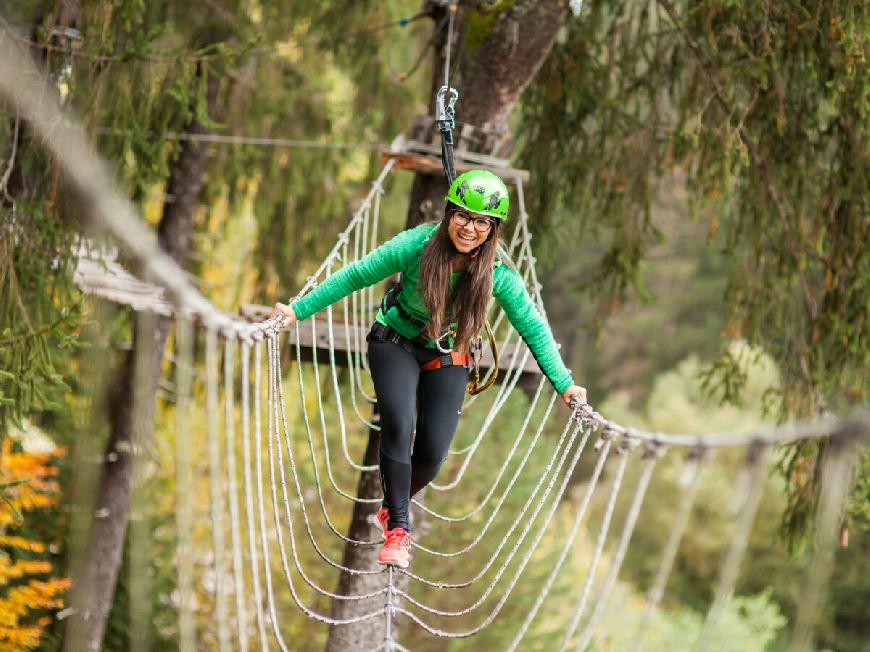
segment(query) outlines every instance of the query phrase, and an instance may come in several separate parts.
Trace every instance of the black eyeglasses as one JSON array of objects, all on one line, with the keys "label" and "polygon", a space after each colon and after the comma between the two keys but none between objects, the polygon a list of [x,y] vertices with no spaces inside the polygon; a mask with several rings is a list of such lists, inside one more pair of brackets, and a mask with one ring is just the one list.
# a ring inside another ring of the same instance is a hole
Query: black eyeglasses
[{"label": "black eyeglasses", "polygon": [[464,227],[471,221],[475,230],[480,233],[485,233],[491,229],[494,223],[492,219],[481,217],[474,217],[469,213],[462,211],[454,211],[451,216],[455,224],[460,227]]}]

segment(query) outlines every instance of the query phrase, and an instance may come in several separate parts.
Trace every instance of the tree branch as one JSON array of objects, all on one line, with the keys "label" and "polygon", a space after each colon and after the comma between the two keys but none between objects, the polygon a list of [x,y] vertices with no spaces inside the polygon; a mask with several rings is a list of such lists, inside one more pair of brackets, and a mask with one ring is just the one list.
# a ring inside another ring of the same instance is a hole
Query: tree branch
[{"label": "tree branch", "polygon": [[[788,219],[788,212],[781,196],[770,179],[766,163],[759,153],[758,148],[741,119],[736,129],[749,154],[751,162],[756,169],[763,188],[773,204],[788,245],[796,257],[801,250]],[[697,41],[682,24],[669,0],[658,0],[685,41],[698,60],[703,73],[714,89],[715,98],[720,106],[729,116],[737,113],[725,96],[715,66]],[[804,297],[805,307],[811,319],[815,319],[818,311],[817,303],[813,296],[809,283],[803,270],[797,264],[796,269]]]}]

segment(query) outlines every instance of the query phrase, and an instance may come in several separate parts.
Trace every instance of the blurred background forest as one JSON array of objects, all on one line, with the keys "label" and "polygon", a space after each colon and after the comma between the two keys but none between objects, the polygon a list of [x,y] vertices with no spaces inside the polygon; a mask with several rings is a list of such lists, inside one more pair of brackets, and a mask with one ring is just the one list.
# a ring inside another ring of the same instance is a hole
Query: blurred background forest
[{"label": "blurred background forest", "polygon": [[[599,411],[624,424],[665,431],[706,433],[746,429],[762,423],[866,405],[870,359],[866,321],[870,296],[870,72],[870,10],[863,1],[676,1],[677,26],[658,2],[587,0],[576,17],[564,5],[555,44],[509,119],[516,146],[510,162],[531,172],[527,198],[547,312],[567,362]],[[380,166],[380,148],[430,109],[437,3],[416,0],[352,1],[3,0],[2,24],[43,67],[117,175],[118,184],[157,231],[178,207],[179,174],[198,175],[187,239],[175,255],[215,306],[234,313],[244,303],[269,304],[293,296],[330,248]],[[69,576],[85,558],[91,506],[111,429],[112,405],[134,333],[130,312],[81,295],[72,280],[82,212],[57,166],[11,109],[0,104],[0,488],[0,650],[60,649]],[[782,450],[764,498],[736,593],[713,650],[779,650],[795,610],[813,505],[817,443]],[[172,385],[158,386],[154,437],[131,513],[130,536],[147,531],[154,538],[143,579],[132,572],[127,548],[104,638],[104,649],[170,649],[178,643],[173,601]],[[723,497],[741,461],[724,454],[712,465],[648,650],[680,650],[699,630],[727,536]],[[818,639],[818,649],[870,650],[870,462],[865,454],[849,503]],[[660,523],[675,511],[678,466],[674,462],[651,489],[618,590],[623,609],[607,613],[616,636],[600,649],[622,649],[620,618],[635,619],[665,536]],[[464,2],[458,58],[473,57],[493,26],[529,2]],[[416,650],[501,649],[513,633],[493,628],[468,641],[432,641],[407,625],[405,645]],[[386,235],[404,227],[413,177],[400,171],[389,182],[381,211]],[[530,649],[552,649],[570,611],[568,599],[557,601],[526,639]],[[194,132],[286,140],[282,146],[214,142],[194,146],[172,135]],[[566,597],[581,579],[592,533],[553,592]],[[534,598],[534,581],[514,596],[502,618],[520,617]],[[128,610],[131,586],[146,589],[150,610],[144,623]],[[448,579],[464,567],[421,558],[420,573]],[[516,397],[505,409],[504,431],[523,418],[528,398]],[[305,637],[307,621],[287,610],[287,630]],[[495,460],[480,459],[470,483],[490,477]],[[566,516],[544,542],[543,556],[555,550]],[[578,469],[571,496],[581,489],[591,470],[591,462]],[[206,618],[212,597],[203,585],[199,609]],[[205,428],[197,424],[189,442],[204,446]],[[193,152],[200,162],[185,172],[178,162]],[[317,630],[306,645],[320,650],[326,634]]]}]

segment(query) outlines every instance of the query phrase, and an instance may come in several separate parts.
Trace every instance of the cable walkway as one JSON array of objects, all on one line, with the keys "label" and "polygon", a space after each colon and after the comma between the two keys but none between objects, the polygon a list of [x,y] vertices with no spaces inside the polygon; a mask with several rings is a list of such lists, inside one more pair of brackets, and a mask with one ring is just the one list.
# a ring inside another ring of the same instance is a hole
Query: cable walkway
[{"label": "cable walkway", "polygon": [[[337,369],[332,307],[322,319],[296,326],[288,340],[299,396],[286,396],[279,317],[254,324],[217,310],[187,279],[182,270],[156,246],[155,237],[128,201],[115,190],[110,172],[94,151],[80,124],[61,111],[46,84],[4,31],[0,31],[0,92],[41,137],[81,195],[89,221],[106,230],[131,259],[139,277],[165,290],[162,300],[175,319],[174,358],[176,440],[175,453],[178,621],[180,650],[195,650],[202,625],[194,601],[203,570],[194,566],[195,459],[184,438],[203,411],[206,431],[213,609],[211,617],[218,649],[297,649],[282,626],[282,615],[290,605],[309,619],[335,628],[371,621],[383,622],[383,650],[403,650],[395,631],[399,619],[439,638],[468,638],[494,624],[533,562],[550,566],[540,586],[525,586],[536,598],[520,623],[500,622],[500,627],[516,630],[507,650],[521,649],[583,531],[591,526],[590,507],[599,491],[606,504],[594,537],[594,548],[558,649],[586,650],[603,634],[601,627],[655,472],[668,459],[679,459],[683,466],[678,504],[630,649],[641,650],[690,523],[701,477],[719,448],[742,449],[745,457],[733,489],[737,515],[710,606],[694,650],[705,650],[734,591],[776,445],[825,437],[829,442],[821,462],[816,545],[792,631],[792,649],[803,649],[812,639],[814,616],[831,570],[837,524],[859,451],[870,430],[866,414],[845,420],[831,415],[745,433],[712,435],[647,432],[619,425],[588,405],[576,405],[568,417],[553,409],[558,395],[542,380],[530,397],[516,391],[530,351],[516,346],[499,389],[467,400],[464,409],[482,415],[480,427],[450,452],[456,471],[432,487],[428,500],[414,502],[442,528],[483,518],[476,537],[454,550],[415,542],[414,555],[460,559],[487,539],[493,553],[461,581],[444,581],[390,566],[356,570],[330,556],[336,545],[377,546],[379,538],[356,539],[340,531],[329,494],[353,504],[378,504],[381,498],[363,498],[340,484],[339,474],[375,470],[354,460],[349,440],[353,432],[378,427],[363,411],[374,402],[359,334],[378,309],[374,287],[347,296],[341,306],[348,349],[346,383]],[[363,257],[380,242],[380,207],[385,181],[396,165],[392,159],[385,164],[335,244],[296,296],[302,296],[334,271]],[[575,514],[554,559],[535,560],[545,538],[584,454],[595,459],[581,499],[568,505]],[[520,217],[507,249],[545,317],[521,182],[516,183]],[[451,515],[436,507],[439,495],[467,488],[469,471],[482,451],[500,458],[498,469],[469,510]],[[378,576],[381,587],[357,596],[327,590],[317,575],[330,568],[345,574]],[[329,363],[303,364],[299,333],[304,325],[316,342],[325,323]],[[507,441],[488,446],[505,407],[519,401],[527,412]],[[323,611],[324,600],[360,602],[367,609],[350,618],[336,618]],[[520,339],[495,305],[489,316],[502,346]],[[523,480],[528,487],[522,507],[512,516],[501,509]],[[438,591],[457,592],[446,610],[432,602]],[[617,509],[624,487],[628,493],[625,514]],[[544,468],[534,467],[535,454],[546,460]],[[315,556],[317,568],[306,567],[306,557]],[[410,582],[410,591],[399,587],[399,577]],[[328,532],[318,537],[320,520]],[[305,486],[306,473],[315,486]]]}]

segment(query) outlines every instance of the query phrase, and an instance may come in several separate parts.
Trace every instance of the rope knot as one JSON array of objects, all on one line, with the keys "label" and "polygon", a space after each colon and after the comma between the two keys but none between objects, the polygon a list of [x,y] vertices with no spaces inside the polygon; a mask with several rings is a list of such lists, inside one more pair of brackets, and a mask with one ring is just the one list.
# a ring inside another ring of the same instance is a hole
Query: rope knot
[{"label": "rope knot", "polygon": [[595,452],[600,452],[606,442],[612,441],[617,436],[621,433],[607,424],[604,424],[600,434],[593,447]]},{"label": "rope knot", "polygon": [[285,317],[283,314],[279,313],[269,318],[258,324],[258,329],[254,332],[254,337],[259,340],[267,338],[272,339],[277,338],[284,325]]},{"label": "rope knot", "polygon": [[663,457],[666,451],[666,447],[661,441],[655,440],[650,440],[645,443],[644,450],[642,455],[642,459],[659,458]]},{"label": "rope knot", "polygon": [[620,454],[630,453],[638,448],[641,444],[641,440],[633,436],[632,437],[633,429],[627,428],[625,432],[622,434],[622,438],[619,443],[618,452]]}]

